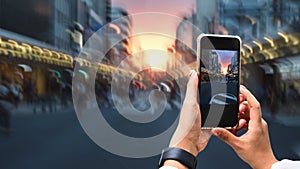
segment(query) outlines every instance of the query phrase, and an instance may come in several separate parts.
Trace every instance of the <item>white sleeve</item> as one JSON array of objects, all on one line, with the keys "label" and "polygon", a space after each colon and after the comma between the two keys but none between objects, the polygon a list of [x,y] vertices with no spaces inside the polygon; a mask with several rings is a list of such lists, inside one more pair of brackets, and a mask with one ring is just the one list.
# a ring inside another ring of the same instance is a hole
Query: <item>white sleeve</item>
[{"label": "white sleeve", "polygon": [[178,169],[178,168],[170,166],[163,166],[158,169]]},{"label": "white sleeve", "polygon": [[273,164],[271,168],[272,169],[300,169],[300,161],[294,161],[288,160],[284,159],[286,160],[279,161]]}]

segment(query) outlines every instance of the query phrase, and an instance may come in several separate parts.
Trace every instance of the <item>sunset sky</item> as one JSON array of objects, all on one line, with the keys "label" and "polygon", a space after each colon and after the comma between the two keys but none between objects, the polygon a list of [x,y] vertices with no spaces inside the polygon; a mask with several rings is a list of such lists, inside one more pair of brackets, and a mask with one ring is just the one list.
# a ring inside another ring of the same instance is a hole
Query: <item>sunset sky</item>
[{"label": "sunset sky", "polygon": [[219,57],[222,67],[223,73],[226,73],[227,71],[228,66],[231,62],[231,58],[234,57],[237,51],[223,50],[215,50]]},{"label": "sunset sky", "polygon": [[[113,6],[121,6],[127,9],[130,14],[132,15],[140,13],[153,12],[159,12],[177,16],[181,17],[185,15],[191,15],[193,7],[195,9],[195,0],[136,0],[112,0]],[[165,33],[169,35],[171,34],[174,36],[176,33],[176,28],[178,24],[171,19],[172,17],[168,19],[165,14],[164,17],[159,17],[155,18],[156,23],[152,22],[153,18],[141,17],[133,17],[133,34],[137,33],[150,32],[149,31],[159,32],[163,34]],[[140,35],[136,40],[140,43],[142,49],[145,50],[153,48],[159,48],[165,50],[174,43],[174,39],[164,37],[160,38],[159,36],[154,36],[148,35],[144,36]]]}]

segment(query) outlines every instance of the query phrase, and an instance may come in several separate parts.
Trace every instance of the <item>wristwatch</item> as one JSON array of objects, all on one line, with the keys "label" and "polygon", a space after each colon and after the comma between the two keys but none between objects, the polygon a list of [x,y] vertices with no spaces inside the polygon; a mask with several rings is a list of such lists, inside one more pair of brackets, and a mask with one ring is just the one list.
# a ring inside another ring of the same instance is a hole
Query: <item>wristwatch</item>
[{"label": "wristwatch", "polygon": [[184,165],[190,169],[196,169],[197,164],[197,160],[195,156],[192,154],[184,150],[179,148],[172,147],[163,150],[159,161],[159,168],[163,166],[165,161],[168,160],[174,160],[179,162]]}]

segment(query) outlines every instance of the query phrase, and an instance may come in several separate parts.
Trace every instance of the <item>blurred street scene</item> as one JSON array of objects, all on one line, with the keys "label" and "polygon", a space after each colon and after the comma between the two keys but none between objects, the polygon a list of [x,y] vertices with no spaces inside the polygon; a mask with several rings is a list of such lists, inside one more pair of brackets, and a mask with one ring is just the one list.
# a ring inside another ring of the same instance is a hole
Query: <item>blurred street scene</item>
[{"label": "blurred street scene", "polygon": [[[159,156],[137,159],[121,157],[108,152],[95,144],[84,132],[76,116],[74,106],[85,107],[93,106],[88,95],[84,95],[88,91],[87,87],[93,87],[97,105],[114,129],[122,133],[141,138],[156,135],[162,132],[172,124],[178,116],[186,92],[178,82],[186,82],[189,72],[182,68],[184,64],[190,69],[197,69],[196,56],[196,40],[200,32],[208,33],[237,35],[242,38],[241,63],[241,83],[250,89],[262,105],[263,115],[268,123],[275,155],[279,158],[300,159],[300,96],[300,2],[295,0],[255,0],[251,1],[233,0],[203,0],[173,1],[143,0],[139,1],[119,0],[0,0],[0,165],[0,169],[37,168],[77,169],[88,168],[157,168]],[[205,151],[198,156],[199,168],[250,168],[238,158],[230,148],[216,138],[212,138]],[[154,90],[163,94],[166,101],[164,115],[152,123],[144,124],[130,122],[119,114],[117,104],[128,113],[133,108],[142,113],[137,116],[144,116],[143,112],[155,106],[148,98]],[[231,64],[217,72],[207,72],[208,77],[236,84],[236,61],[233,57]],[[116,90],[125,92],[131,103],[131,107],[125,102],[123,94],[113,95],[112,84],[119,84]],[[172,24],[167,24],[166,14],[177,21]],[[95,48],[91,42],[92,38],[97,39],[97,50],[89,50]],[[81,95],[80,102],[73,103],[77,93]],[[82,83],[72,84],[74,76]],[[149,30],[161,31],[161,35],[153,34]],[[157,25],[152,23],[151,16],[156,18]],[[91,70],[96,70],[94,75]],[[224,76],[220,76],[222,70]]]}]

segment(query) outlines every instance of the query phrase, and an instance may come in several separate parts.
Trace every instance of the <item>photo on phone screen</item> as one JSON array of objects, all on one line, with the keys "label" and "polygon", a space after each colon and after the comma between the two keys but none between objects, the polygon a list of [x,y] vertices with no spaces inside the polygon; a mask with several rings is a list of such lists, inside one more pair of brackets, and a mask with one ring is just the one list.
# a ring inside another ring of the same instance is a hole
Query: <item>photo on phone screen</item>
[{"label": "photo on phone screen", "polygon": [[240,49],[239,40],[235,38],[216,37],[206,38],[206,37],[201,39],[200,58],[199,69],[200,75],[199,84],[200,102],[200,106],[202,118],[202,127],[232,127],[236,126],[238,118],[239,96],[240,53]]}]

